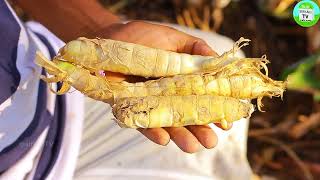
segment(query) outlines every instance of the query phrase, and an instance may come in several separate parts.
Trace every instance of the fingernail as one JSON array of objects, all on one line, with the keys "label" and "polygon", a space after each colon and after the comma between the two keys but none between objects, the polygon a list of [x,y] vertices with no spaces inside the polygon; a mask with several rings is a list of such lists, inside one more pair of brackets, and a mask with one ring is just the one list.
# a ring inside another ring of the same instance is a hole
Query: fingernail
[{"label": "fingernail", "polygon": [[166,144],[162,145],[164,146],[167,146],[170,142],[170,140],[168,140]]}]

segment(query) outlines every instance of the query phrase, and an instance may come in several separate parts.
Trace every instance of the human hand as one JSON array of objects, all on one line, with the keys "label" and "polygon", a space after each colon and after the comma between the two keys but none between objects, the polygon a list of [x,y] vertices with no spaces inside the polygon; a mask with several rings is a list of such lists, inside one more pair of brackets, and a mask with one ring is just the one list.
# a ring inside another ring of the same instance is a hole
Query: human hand
[{"label": "human hand", "polygon": [[[124,24],[114,24],[91,35],[95,36],[128,42],[139,44],[151,47],[183,53],[202,55],[214,56],[218,55],[202,40],[166,26],[159,25],[138,21],[134,21]],[[137,129],[149,139],[154,142],[161,145],[166,145],[169,143],[170,139],[174,141],[179,148],[185,152],[192,153],[197,152],[201,145],[207,148],[212,148],[216,146],[218,140],[216,135],[212,129],[207,125],[203,125],[199,126],[193,125],[194,126],[178,127],[157,128],[141,129]],[[127,79],[130,76],[124,76],[117,73],[106,73],[109,80],[119,81]],[[217,127],[221,127],[218,123]]]}]

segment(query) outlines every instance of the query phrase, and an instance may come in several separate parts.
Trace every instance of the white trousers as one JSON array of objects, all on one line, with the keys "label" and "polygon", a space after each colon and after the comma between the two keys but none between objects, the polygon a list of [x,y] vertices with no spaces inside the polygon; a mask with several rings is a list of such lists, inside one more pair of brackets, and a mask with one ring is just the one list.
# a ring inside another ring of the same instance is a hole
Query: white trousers
[{"label": "white trousers", "polygon": [[[252,173],[247,160],[246,153],[246,144],[248,124],[248,120],[243,120],[235,122],[232,129],[228,131],[224,131],[218,128],[213,125],[211,126],[218,135],[218,145],[213,149],[202,149],[199,153],[190,154],[182,152],[172,141],[166,147],[158,145],[150,141],[137,131],[133,129],[121,129],[112,119],[111,107],[107,104],[86,98],[85,103],[85,121],[83,125],[83,133],[77,166],[74,177],[78,180],[99,180],[112,179],[116,180],[129,179],[152,179],[157,180],[170,179],[197,179],[210,180],[214,179],[233,180],[250,179]],[[175,25],[170,25],[180,30],[203,39],[219,54],[232,48],[234,42],[227,38],[211,32],[204,32]]]}]

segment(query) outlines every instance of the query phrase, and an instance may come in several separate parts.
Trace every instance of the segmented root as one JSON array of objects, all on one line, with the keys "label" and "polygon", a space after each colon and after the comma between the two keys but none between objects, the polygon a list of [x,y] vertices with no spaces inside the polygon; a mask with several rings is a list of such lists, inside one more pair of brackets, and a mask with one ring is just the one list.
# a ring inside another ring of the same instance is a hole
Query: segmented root
[{"label": "segmented root", "polygon": [[70,85],[66,83],[62,83],[62,87],[56,92],[56,94],[61,95],[66,93],[70,90],[71,86]]},{"label": "segmented root", "polygon": [[40,75],[40,78],[46,82],[49,83],[53,83],[61,81],[65,78],[66,74],[64,74],[61,76],[62,75],[57,76],[47,77],[43,75]]},{"label": "segmented root", "polygon": [[268,76],[268,69],[266,65],[266,64],[271,63],[267,60],[267,56],[265,55],[264,54],[261,58],[261,62],[263,62],[259,65],[263,68],[261,69],[264,69],[265,73],[265,76]]},{"label": "segmented root", "polygon": [[211,67],[207,70],[201,73],[215,75],[219,74],[233,76],[231,75],[238,74],[245,74],[249,72],[254,72],[256,71],[261,73],[259,69],[264,69],[267,75],[268,73],[268,69],[266,65],[269,61],[265,59],[259,58],[241,58],[237,59],[232,60],[234,61],[228,62],[223,62],[219,64],[215,64],[212,68],[210,64],[209,66]]},{"label": "segmented root", "polygon": [[[55,59],[54,61],[50,61],[44,57],[41,53],[37,52],[36,59],[36,64],[43,66],[46,70],[53,77],[49,77],[41,76],[41,77],[45,82],[50,83],[50,88],[51,91],[59,95],[67,93],[70,89],[71,85],[76,89],[87,95],[87,96],[97,100],[103,101],[109,103],[113,103],[113,93],[109,84],[105,77],[92,75],[89,71],[80,67],[74,65],[68,62],[62,61]],[[52,88],[52,84],[51,84],[55,82],[62,82],[62,87],[57,91]],[[114,90],[117,87],[113,87]]]},{"label": "segmented root", "polygon": [[47,78],[46,76],[42,76],[41,74],[40,78],[49,84],[49,87],[50,91],[58,95],[61,95],[66,93],[70,90],[71,86],[69,84],[65,83],[63,83],[61,88],[57,91],[53,89],[52,84],[60,81],[63,81],[64,78],[57,77],[53,77]]},{"label": "segmented root", "polygon": [[92,73],[97,70],[101,70],[113,72],[117,72],[128,75],[133,75],[147,77],[161,77],[170,76],[178,74],[187,74],[197,72],[200,70],[199,64],[204,61],[213,58],[212,56],[207,56],[193,55],[162,50],[160,49],[152,48],[136,44],[106,39],[88,39],[82,37],[68,43],[60,50],[58,55],[54,59],[75,64],[85,68]]},{"label": "segmented root", "polygon": [[236,41],[231,52],[232,52],[232,56],[235,56],[235,53],[239,51],[241,48],[246,46],[250,44],[248,43],[252,40],[248,39],[246,39],[242,37],[237,41]]},{"label": "segmented root", "polygon": [[36,52],[36,56],[35,63],[40,66],[44,67],[48,73],[52,75],[52,77],[47,77],[43,75],[40,75],[40,78],[49,84],[50,91],[56,94],[60,95],[66,93],[71,87],[69,84],[65,83],[63,83],[62,87],[57,91],[53,89],[52,84],[52,83],[61,82],[59,81],[63,82],[66,78],[67,76],[67,72],[64,71],[60,68],[53,62],[47,59],[44,55],[39,52]]},{"label": "segmented root", "polygon": [[[235,54],[243,47],[249,45],[250,40],[245,38],[241,37],[234,45],[232,49],[224,53],[220,56],[203,62],[201,65],[202,70],[200,71],[207,71],[205,70],[213,71],[216,69],[220,69],[220,68],[225,66],[231,63],[237,63],[239,60],[241,63],[242,59],[242,58],[235,57]],[[259,60],[261,60],[260,58]],[[264,61],[263,59],[262,61]]]},{"label": "segmented root", "polygon": [[59,68],[55,63],[47,59],[44,55],[37,51],[36,54],[35,63],[40,66],[46,68],[46,70],[49,74],[58,75],[62,73],[63,75],[64,71]]},{"label": "segmented root", "polygon": [[[265,55],[260,58],[240,58],[235,55],[241,48],[249,44],[249,39],[241,38],[236,42],[231,50],[224,53],[218,57],[192,55],[161,50],[135,44],[105,39],[93,39],[80,38],[70,42],[60,50],[58,54],[51,62],[41,54],[37,52],[36,63],[44,68],[52,77],[41,76],[42,79],[48,83],[62,82],[62,86],[58,91],[54,91],[50,85],[50,89],[57,94],[63,94],[69,91],[71,86],[91,98],[113,104],[113,111],[118,123],[122,127],[136,128],[175,127],[190,125],[200,125],[215,122],[221,123],[222,127],[227,128],[228,123],[244,118],[249,118],[254,109],[249,100],[257,98],[257,108],[261,111],[263,106],[262,101],[263,97],[283,97],[283,93],[286,87],[286,82],[276,81],[268,77],[269,72],[267,66],[269,62]],[[155,79],[136,83],[107,81],[105,71],[119,72],[125,75],[135,75],[147,77],[158,77]]]},{"label": "segmented root", "polygon": [[120,126],[131,128],[144,128],[167,127],[179,127],[189,125],[201,125],[213,122],[222,122],[223,126],[227,126],[228,122],[232,122],[244,118],[249,118],[253,110],[253,105],[248,102],[244,102],[234,98],[218,96],[200,95],[192,95],[190,96],[152,96],[133,98],[126,98],[118,99],[113,107],[113,112]]},{"label": "segmented root", "polygon": [[[243,47],[247,46],[251,40],[243,38],[242,36],[238,41],[234,42],[236,43],[234,44],[232,49],[224,53],[220,56],[222,60],[225,60],[230,58],[234,58],[236,53]],[[230,56],[231,54],[231,57]]]},{"label": "segmented root", "polygon": [[261,109],[263,106],[264,106],[262,102],[263,97],[258,97],[257,100],[257,107],[260,112],[266,112]]},{"label": "segmented root", "polygon": [[275,82],[268,78],[263,77],[263,74],[259,74],[257,70],[253,71],[243,71],[228,76],[228,74],[219,74],[213,75],[209,74],[199,75],[179,75],[169,78],[162,78],[162,79],[136,83],[120,82],[111,82],[113,89],[112,90],[115,98],[138,97],[151,96],[192,95],[214,95],[227,96],[242,99],[253,99],[262,96],[282,96],[284,89],[284,84],[281,82]]}]

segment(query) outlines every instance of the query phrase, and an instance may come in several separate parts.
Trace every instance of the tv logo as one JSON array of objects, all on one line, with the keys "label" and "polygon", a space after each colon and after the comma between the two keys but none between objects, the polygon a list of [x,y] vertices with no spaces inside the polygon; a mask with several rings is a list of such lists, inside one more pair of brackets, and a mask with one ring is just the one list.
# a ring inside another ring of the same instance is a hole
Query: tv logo
[{"label": "tv logo", "polygon": [[320,18],[320,10],[318,4],[311,0],[302,0],[296,4],[293,10],[293,17],[297,24],[298,24],[303,27],[310,27],[316,24]]},{"label": "tv logo", "polygon": [[311,9],[299,9],[299,19],[302,21],[313,21],[314,19],[314,11]]}]

